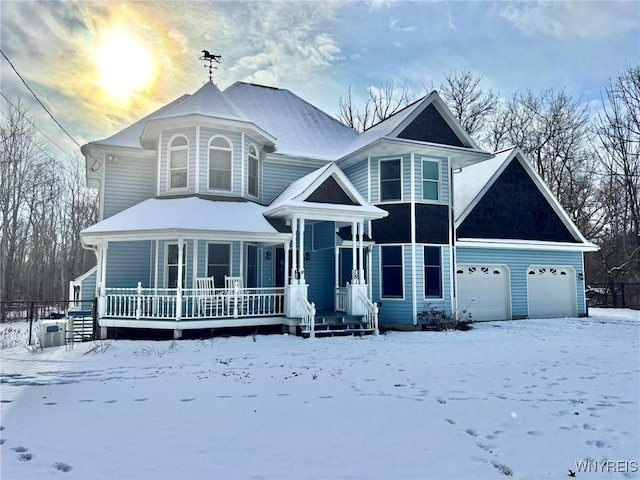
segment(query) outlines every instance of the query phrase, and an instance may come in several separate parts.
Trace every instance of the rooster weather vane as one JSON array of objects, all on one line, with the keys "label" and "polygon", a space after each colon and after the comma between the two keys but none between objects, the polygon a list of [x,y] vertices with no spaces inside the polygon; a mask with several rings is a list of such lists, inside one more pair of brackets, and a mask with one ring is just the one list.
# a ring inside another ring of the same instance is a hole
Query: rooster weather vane
[{"label": "rooster weather vane", "polygon": [[218,65],[221,61],[221,55],[212,54],[207,50],[202,50],[202,54],[198,59],[203,61],[208,62],[208,65],[204,65],[204,67],[209,69],[209,82],[213,83],[213,69],[217,69],[217,66],[214,66],[214,63]]}]

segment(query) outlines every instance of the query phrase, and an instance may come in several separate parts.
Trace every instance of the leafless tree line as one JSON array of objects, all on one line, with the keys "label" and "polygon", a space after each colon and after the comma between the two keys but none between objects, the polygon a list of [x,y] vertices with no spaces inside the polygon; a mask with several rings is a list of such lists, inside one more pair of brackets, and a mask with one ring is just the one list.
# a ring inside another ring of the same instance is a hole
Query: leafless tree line
[{"label": "leafless tree line", "polygon": [[[520,146],[586,238],[600,246],[600,251],[587,256],[587,279],[593,282],[640,282],[640,198],[638,192],[640,184],[640,66],[629,66],[602,87],[601,105],[593,111],[582,98],[573,96],[563,89],[550,89],[538,92],[529,90],[516,92],[506,99],[482,85],[482,77],[465,70],[447,75],[438,92],[461,124],[480,146],[490,151],[498,151],[514,145]],[[413,100],[406,81],[400,84],[390,80],[384,85],[369,88],[369,97],[362,108],[355,104],[350,88],[346,97],[340,98],[337,115],[342,122],[360,131],[367,129],[404,108]]]},{"label": "leafless tree line", "polygon": [[0,300],[10,301],[23,300],[58,300],[68,298],[68,282],[93,266],[95,259],[93,254],[82,249],[79,239],[79,231],[96,222],[97,214],[96,192],[84,187],[84,173],[77,158],[72,162],[60,160],[49,154],[45,140],[39,132],[26,107],[20,101],[8,103],[0,119]]}]

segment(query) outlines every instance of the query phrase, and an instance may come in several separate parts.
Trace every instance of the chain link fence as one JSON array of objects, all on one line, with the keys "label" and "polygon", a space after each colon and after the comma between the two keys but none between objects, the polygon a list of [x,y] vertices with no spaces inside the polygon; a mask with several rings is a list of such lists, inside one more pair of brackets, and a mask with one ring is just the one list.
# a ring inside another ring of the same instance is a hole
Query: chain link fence
[{"label": "chain link fence", "polygon": [[63,320],[65,324],[65,339],[67,343],[94,340],[96,336],[96,300],[89,301],[26,301],[0,302],[0,349],[16,347],[40,346],[40,331],[43,321],[50,320]]}]

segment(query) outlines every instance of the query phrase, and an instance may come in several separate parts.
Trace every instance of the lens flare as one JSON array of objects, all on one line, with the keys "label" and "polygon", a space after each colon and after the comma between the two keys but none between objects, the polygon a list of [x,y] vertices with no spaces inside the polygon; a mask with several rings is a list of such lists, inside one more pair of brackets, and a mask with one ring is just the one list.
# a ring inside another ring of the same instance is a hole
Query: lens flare
[{"label": "lens flare", "polygon": [[156,76],[156,66],[152,56],[144,43],[122,28],[117,27],[105,33],[96,51],[95,60],[98,71],[97,83],[111,100],[126,102],[136,93],[142,92],[151,86]]}]

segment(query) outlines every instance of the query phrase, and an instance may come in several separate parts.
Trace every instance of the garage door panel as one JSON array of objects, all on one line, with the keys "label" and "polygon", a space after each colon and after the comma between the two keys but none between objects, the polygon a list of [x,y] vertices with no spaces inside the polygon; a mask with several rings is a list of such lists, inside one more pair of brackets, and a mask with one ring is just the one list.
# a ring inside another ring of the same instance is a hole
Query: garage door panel
[{"label": "garage door panel", "polygon": [[509,273],[506,267],[493,265],[460,265],[456,270],[456,274],[458,297],[458,310],[469,312],[474,320],[485,321],[510,319]]},{"label": "garage door panel", "polygon": [[532,266],[527,269],[527,285],[529,312],[529,318],[573,317],[577,315],[575,271],[571,268],[559,266]]}]

